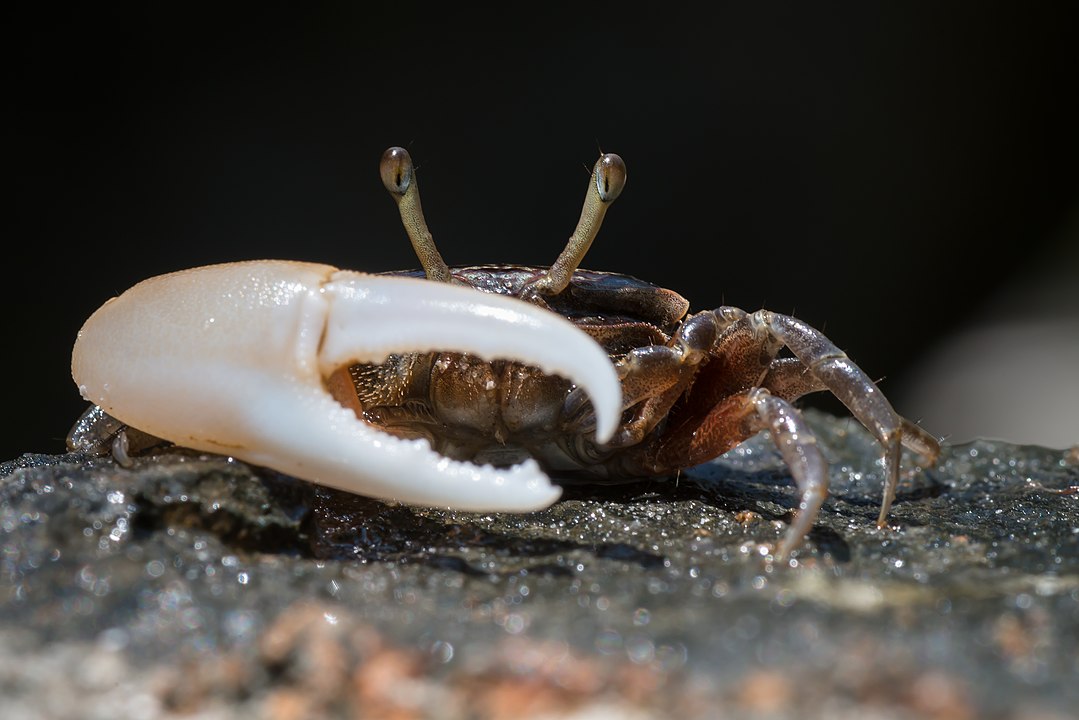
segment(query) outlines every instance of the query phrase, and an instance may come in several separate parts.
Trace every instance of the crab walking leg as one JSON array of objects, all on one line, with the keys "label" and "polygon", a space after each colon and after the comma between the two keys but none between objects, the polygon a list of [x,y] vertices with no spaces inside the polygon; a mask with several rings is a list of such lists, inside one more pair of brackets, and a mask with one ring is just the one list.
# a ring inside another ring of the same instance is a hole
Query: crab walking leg
[{"label": "crab walking leg", "polygon": [[749,391],[748,400],[756,410],[757,422],[750,425],[756,430],[769,429],[773,441],[801,492],[801,497],[795,519],[777,548],[776,557],[780,559],[785,557],[800,544],[811,528],[827,495],[829,479],[827,463],[818,447],[816,439],[800,414],[791,404],[763,389]]},{"label": "crab walking leg", "polygon": [[381,361],[389,352],[436,349],[519,360],[565,376],[589,390],[602,419],[598,429],[609,438],[618,420],[620,392],[614,371],[603,349],[563,318],[512,298],[481,293],[470,288],[407,278],[390,278],[339,271],[331,266],[279,261],[262,261],[212,266],[151,278],[105,304],[85,324],[73,349],[72,372],[83,396],[122,422],[189,448],[230,455],[322,484],[383,499],[472,510],[526,511],[548,506],[560,493],[532,461],[504,470],[441,458],[423,440],[402,440],[373,429],[331,398],[323,379],[341,363]]},{"label": "crab walking leg", "polygon": [[[724,306],[713,311],[722,324],[728,325],[745,320],[756,332],[766,333],[782,342],[822,385],[833,393],[876,438],[884,448],[884,489],[878,525],[884,525],[898,486],[900,453],[904,434],[913,425],[899,416],[885,396],[867,375],[822,333],[805,323],[792,317],[762,310],[749,314],[739,308]],[[922,432],[915,444],[925,446],[928,435]]]},{"label": "crab walking leg", "polygon": [[[777,358],[772,361],[762,385],[774,394],[791,401],[809,393],[829,389],[820,379],[813,375],[803,363],[796,358]],[[901,431],[900,444],[921,456],[923,466],[934,463],[939,455],[940,447],[937,439],[920,426],[900,415]]]}]

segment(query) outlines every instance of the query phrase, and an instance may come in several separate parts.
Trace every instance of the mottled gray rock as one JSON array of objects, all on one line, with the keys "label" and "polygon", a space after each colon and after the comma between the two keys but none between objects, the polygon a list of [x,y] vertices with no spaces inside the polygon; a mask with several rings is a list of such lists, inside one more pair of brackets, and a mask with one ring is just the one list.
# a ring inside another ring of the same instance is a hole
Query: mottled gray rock
[{"label": "mottled gray rock", "polygon": [[832,492],[809,539],[788,566],[769,566],[763,552],[784,532],[796,495],[781,461],[763,436],[675,480],[599,488],[569,488],[563,501],[543,512],[519,515],[458,513],[393,506],[329,490],[226,459],[174,449],[139,458],[126,470],[107,459],[30,455],[0,465],[0,688],[5,718],[328,717],[653,717],[1066,718],[1079,706],[1079,461],[1067,452],[985,441],[947,448],[938,467],[905,477],[886,529],[875,527],[881,483],[878,447],[852,420],[808,413],[832,463]]}]

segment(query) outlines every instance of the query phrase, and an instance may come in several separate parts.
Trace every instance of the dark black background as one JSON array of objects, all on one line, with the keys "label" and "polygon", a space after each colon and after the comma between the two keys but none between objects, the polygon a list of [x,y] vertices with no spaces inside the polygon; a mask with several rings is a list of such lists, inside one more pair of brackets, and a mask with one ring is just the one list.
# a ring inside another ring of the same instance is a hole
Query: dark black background
[{"label": "dark black background", "polygon": [[141,9],[108,7],[8,12],[6,101],[9,190],[4,337],[6,415],[0,460],[26,452],[59,452],[68,427],[84,406],[69,376],[69,350],[81,322],[106,298],[151,275],[199,264],[258,257],[295,258],[378,272],[417,265],[376,169],[388,145],[407,145],[417,163],[428,221],[448,263],[551,263],[577,220],[590,168],[600,148],[623,155],[629,180],[584,266],[633,274],[681,291],[700,309],[725,303],[795,313],[828,333],[894,397],[920,356],[1065,241],[1061,230],[1077,207],[1076,32],[1063,13],[1016,3],[772,4],[719,2],[704,14],[675,2],[632,17],[622,3],[593,3],[565,15],[520,5],[528,15],[471,14],[401,4],[265,5],[240,12],[172,3]]}]

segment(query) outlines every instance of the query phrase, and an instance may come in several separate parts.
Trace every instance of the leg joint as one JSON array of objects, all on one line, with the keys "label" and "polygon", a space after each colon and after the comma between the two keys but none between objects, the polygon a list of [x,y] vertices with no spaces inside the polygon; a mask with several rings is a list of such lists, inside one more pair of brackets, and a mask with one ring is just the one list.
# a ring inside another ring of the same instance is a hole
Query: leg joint
[{"label": "leg joint", "polygon": [[701,360],[702,356],[713,348],[718,338],[720,331],[719,323],[713,313],[699,313],[685,321],[678,331],[676,341],[685,361],[692,362]]}]

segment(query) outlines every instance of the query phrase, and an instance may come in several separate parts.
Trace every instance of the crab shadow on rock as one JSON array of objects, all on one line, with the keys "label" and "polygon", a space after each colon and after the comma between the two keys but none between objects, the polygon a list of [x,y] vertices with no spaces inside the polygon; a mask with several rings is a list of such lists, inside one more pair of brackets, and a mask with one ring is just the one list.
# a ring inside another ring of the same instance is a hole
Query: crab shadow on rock
[{"label": "crab shadow on rock", "polygon": [[[737,557],[747,546],[755,552],[775,544],[792,524],[800,495],[790,473],[767,433],[758,434],[718,459],[665,478],[596,485],[557,477],[563,497],[548,509],[527,513],[477,513],[393,504],[312,484],[268,469],[169,445],[138,456],[130,469],[121,468],[111,460],[64,456],[65,461],[82,462],[88,478],[104,487],[119,487],[138,502],[131,522],[136,533],[155,532],[174,526],[207,530],[229,546],[246,551],[341,561],[413,563],[478,575],[505,575],[523,571],[565,575],[583,560],[620,561],[645,570],[672,562],[699,537],[707,537],[724,557]],[[803,558],[818,557],[833,565],[946,542],[957,537],[985,546],[999,564],[1018,553],[1038,563],[1048,530],[1017,544],[1016,528],[1005,519],[1066,514],[1075,499],[1066,495],[1079,481],[1079,469],[1060,452],[983,441],[945,447],[936,467],[905,470],[886,529],[876,523],[883,481],[879,444],[855,420],[809,409],[804,412],[829,464],[829,489],[820,512],[797,554]],[[999,459],[998,454],[1011,451],[1015,457]]]},{"label": "crab shadow on rock", "polygon": [[[692,505],[704,511],[708,521],[725,530],[727,543],[736,546],[747,542],[774,546],[793,519],[800,499],[795,483],[778,456],[774,467],[742,468],[718,462],[707,463],[684,475],[600,484],[555,477],[563,486],[562,498],[547,510],[529,514],[456,512],[399,506],[318,486],[310,486],[311,506],[304,525],[313,555],[322,559],[350,559],[421,562],[477,574],[520,571],[568,574],[567,556],[627,561],[647,570],[669,562],[650,539],[663,533],[672,534],[688,544],[701,529],[701,513],[688,511]],[[851,482],[842,469],[836,469],[837,481],[810,533],[803,553],[827,555],[832,562],[845,563],[851,560],[851,528],[873,533],[879,508],[879,482]],[[899,505],[942,496],[948,488],[928,470],[902,484],[896,498]],[[585,525],[599,514],[641,526],[640,538],[608,533],[593,527],[575,535],[586,539],[569,540],[553,528]],[[502,572],[479,568],[462,558],[487,554],[498,557]],[[767,437],[753,442],[768,443]]]},{"label": "crab shadow on rock", "polygon": [[[665,532],[688,545],[706,522],[712,523],[707,532],[722,528],[722,542],[735,547],[746,543],[775,544],[792,521],[800,498],[794,482],[765,435],[748,441],[745,456],[710,462],[675,477],[604,484],[564,480],[562,498],[549,509],[533,513],[473,513],[394,504],[313,484],[278,472],[170,445],[135,459],[135,465],[109,479],[125,476],[132,483],[128,491],[140,508],[133,518],[133,530],[140,535],[175,526],[208,531],[227,545],[245,551],[341,561],[416,563],[473,575],[497,575],[523,572],[568,575],[582,558],[621,561],[648,570],[670,561],[651,539]],[[842,462],[864,464],[861,449],[875,452],[876,445],[858,429],[853,452],[845,445],[839,452],[826,448],[841,461],[833,463],[832,489],[801,553],[827,555],[832,562],[850,562],[852,534],[875,530],[880,484],[869,472],[855,481]],[[896,509],[900,514],[907,503],[945,495],[948,486],[926,470],[900,485]],[[587,526],[597,512],[640,527],[639,533],[609,533],[590,526],[573,533],[559,531],[566,526]],[[112,460],[90,460],[91,464],[107,474]]]}]

